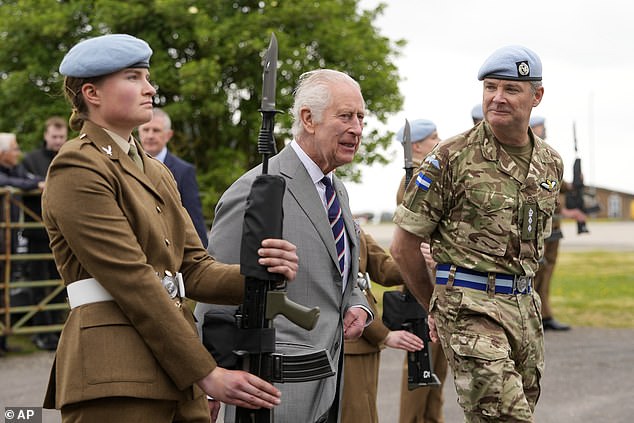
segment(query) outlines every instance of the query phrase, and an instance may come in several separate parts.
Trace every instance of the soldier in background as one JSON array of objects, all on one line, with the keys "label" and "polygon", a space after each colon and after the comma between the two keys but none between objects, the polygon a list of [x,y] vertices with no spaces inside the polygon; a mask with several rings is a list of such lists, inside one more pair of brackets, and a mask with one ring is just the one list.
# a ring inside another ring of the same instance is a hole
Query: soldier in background
[{"label": "soldier in background", "polygon": [[484,120],[483,112],[481,103],[480,103],[478,104],[477,104],[472,108],[471,115],[473,122],[474,125],[476,125],[483,120]]},{"label": "soldier in background", "polygon": [[[377,318],[363,330],[362,337],[352,340],[345,340],[344,347],[344,384],[342,404],[342,423],[378,423],[377,401],[378,381],[381,349],[388,347],[414,352],[424,347],[423,341],[416,335],[404,330],[390,331],[383,323],[381,319]],[[361,229],[359,236],[360,241],[359,258],[359,276],[357,283],[364,293],[373,312],[377,315],[376,300],[371,290],[370,281],[385,286],[403,285],[403,280],[397,265],[392,258],[376,241],[372,236]]]},{"label": "soldier in background", "polygon": [[[401,387],[399,423],[443,423],[443,398],[442,385],[438,387],[420,387],[413,390],[408,390],[408,364],[406,355],[404,360]],[[412,143],[412,156],[414,168],[418,168],[426,157],[440,141],[436,126],[432,121],[424,119],[418,119],[410,122],[410,127]],[[431,354],[433,362],[433,371],[439,379],[441,384],[445,382],[448,366],[441,345],[437,343],[431,343]],[[402,202],[405,189],[405,176],[402,177],[397,193],[397,206]],[[397,140],[403,142],[404,127],[401,127],[396,135]],[[420,248],[428,250],[430,245],[426,242],[422,242]]]},{"label": "soldier in background", "polygon": [[[539,269],[535,276],[535,288],[542,300],[542,319],[544,330],[565,331],[570,329],[569,325],[560,322],[555,319],[550,304],[550,286],[552,277],[557,260],[560,241],[563,236],[561,229],[561,217],[570,218],[580,222],[585,222],[586,216],[584,212],[579,209],[569,209],[565,207],[563,202],[560,201],[553,216],[552,225],[552,233],[544,242],[544,256]],[[534,134],[544,140],[546,140],[545,118],[540,116],[531,116],[529,124]],[[571,188],[569,182],[563,182],[560,191],[563,194]]]},{"label": "soldier in background", "polygon": [[[550,223],[558,198],[564,165],[557,152],[533,134],[529,127],[530,113],[543,99],[541,60],[534,52],[523,46],[508,46],[497,50],[487,58],[478,73],[478,80],[483,81],[483,109],[485,120],[467,131],[444,141],[424,161],[395,213],[396,228],[391,250],[409,288],[421,304],[429,310],[430,337],[441,342],[453,374],[458,401],[465,413],[465,422],[532,422],[534,409],[540,393],[540,381],[544,368],[544,342],[539,297],[532,288],[532,281],[543,253],[543,239],[549,235]],[[436,285],[430,280],[423,255],[418,247],[427,237],[431,237],[431,252],[436,263]]]}]

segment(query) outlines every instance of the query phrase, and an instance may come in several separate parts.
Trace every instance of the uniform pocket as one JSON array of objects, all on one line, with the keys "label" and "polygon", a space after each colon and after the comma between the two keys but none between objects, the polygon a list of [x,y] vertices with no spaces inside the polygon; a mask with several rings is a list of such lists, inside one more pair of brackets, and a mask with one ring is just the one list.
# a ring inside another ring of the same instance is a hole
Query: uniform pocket
[{"label": "uniform pocket", "polygon": [[466,189],[465,194],[466,200],[458,232],[460,238],[457,242],[463,242],[470,248],[494,256],[504,256],[510,235],[514,201],[512,197],[500,193],[476,189]]},{"label": "uniform pocket", "polygon": [[450,339],[450,346],[454,354],[454,379],[459,402],[466,411],[473,412],[486,416],[495,417],[500,415],[501,398],[503,394],[504,383],[503,378],[503,371],[506,359],[509,355],[509,351],[506,346],[497,344],[493,338],[484,335],[469,333],[454,333]]},{"label": "uniform pocket", "polygon": [[90,384],[121,382],[153,383],[156,379],[158,365],[153,355],[129,320],[121,313],[101,313],[106,310],[91,310],[89,306],[82,310],[80,330],[80,342],[82,365],[85,381]]}]

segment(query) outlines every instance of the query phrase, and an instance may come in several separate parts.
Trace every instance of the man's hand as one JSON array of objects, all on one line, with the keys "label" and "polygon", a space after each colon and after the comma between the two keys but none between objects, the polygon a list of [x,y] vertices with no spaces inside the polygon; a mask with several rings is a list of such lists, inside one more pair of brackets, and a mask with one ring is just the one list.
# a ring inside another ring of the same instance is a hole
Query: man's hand
[{"label": "man's hand", "polygon": [[361,336],[366,322],[368,317],[367,312],[360,307],[350,307],[346,312],[344,318],[343,325],[344,323],[344,339],[348,340],[352,340],[356,339]]},{"label": "man's hand", "polygon": [[424,343],[419,337],[412,333],[404,330],[400,330],[396,331],[390,331],[384,341],[386,346],[398,349],[405,350],[409,352],[413,352],[418,351],[424,348]]},{"label": "man's hand", "polygon": [[436,343],[440,340],[439,339],[436,328],[435,321],[435,320],[431,314],[429,314],[427,319],[428,321],[429,332],[430,338],[432,342]]},{"label": "man's hand", "polygon": [[262,241],[262,247],[257,251],[260,256],[258,263],[261,265],[266,266],[268,271],[274,273],[279,273],[285,276],[286,281],[292,281],[296,276],[298,265],[298,257],[296,253],[296,246],[288,241],[280,239],[266,239]]},{"label": "man's hand", "polygon": [[563,217],[573,219],[578,222],[585,222],[586,220],[586,215],[582,210],[578,209],[574,209],[562,208],[561,210],[561,214]]},{"label": "man's hand", "polygon": [[281,392],[271,384],[249,373],[239,370],[229,370],[219,367],[217,367],[205,377],[197,382],[200,387],[207,395],[212,396],[215,400],[245,408],[253,409],[262,408],[272,408],[280,403]]}]

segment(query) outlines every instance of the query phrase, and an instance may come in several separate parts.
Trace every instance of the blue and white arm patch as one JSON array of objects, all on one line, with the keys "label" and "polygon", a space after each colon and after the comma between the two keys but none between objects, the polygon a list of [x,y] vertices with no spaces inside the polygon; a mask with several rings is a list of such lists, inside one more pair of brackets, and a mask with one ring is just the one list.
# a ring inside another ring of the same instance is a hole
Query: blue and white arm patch
[{"label": "blue and white arm patch", "polygon": [[432,182],[432,179],[426,175],[425,175],[421,172],[417,175],[416,181],[416,185],[421,189],[427,192]]}]

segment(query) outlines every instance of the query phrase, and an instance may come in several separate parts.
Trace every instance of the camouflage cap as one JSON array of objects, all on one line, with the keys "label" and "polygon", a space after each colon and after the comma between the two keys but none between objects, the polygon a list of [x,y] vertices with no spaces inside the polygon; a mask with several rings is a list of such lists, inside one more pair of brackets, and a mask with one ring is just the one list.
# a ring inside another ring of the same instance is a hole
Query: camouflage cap
[{"label": "camouflage cap", "polygon": [[481,67],[478,73],[478,80],[482,80],[486,78],[492,78],[506,80],[529,81],[542,81],[542,64],[540,58],[531,50],[525,47],[516,45],[512,45],[498,49],[489,56]]}]

